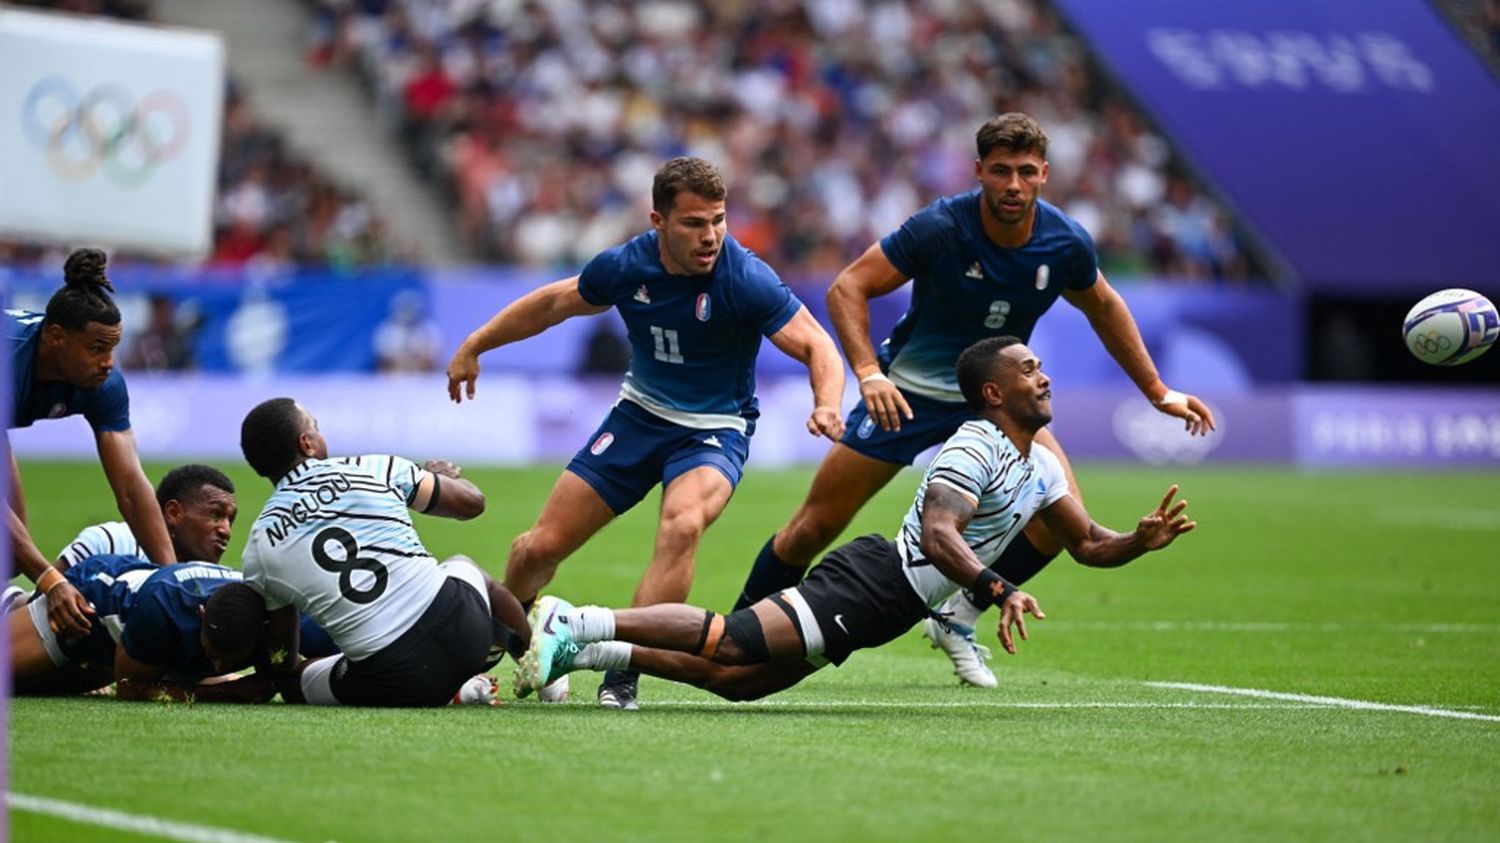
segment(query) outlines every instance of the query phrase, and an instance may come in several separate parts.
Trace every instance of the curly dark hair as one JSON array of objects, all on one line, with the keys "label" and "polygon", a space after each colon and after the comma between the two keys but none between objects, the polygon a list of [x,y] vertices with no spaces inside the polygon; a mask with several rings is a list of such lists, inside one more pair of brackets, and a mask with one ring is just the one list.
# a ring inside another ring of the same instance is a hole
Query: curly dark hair
[{"label": "curly dark hair", "polygon": [[302,456],[298,448],[298,439],[305,429],[305,416],[292,398],[278,397],[262,402],[249,412],[242,423],[241,436],[241,447],[245,460],[258,475],[274,482],[292,470],[301,460]]},{"label": "curly dark hair", "polygon": [[235,494],[235,487],[230,478],[217,468],[202,464],[186,464],[173,469],[164,476],[156,487],[156,497],[159,505],[164,507],[169,500],[184,502],[194,497],[205,486],[219,489],[229,494]]},{"label": "curly dark hair", "polygon": [[957,359],[956,372],[960,390],[971,409],[978,411],[984,409],[983,384],[993,379],[995,367],[1000,351],[1014,345],[1021,344],[1022,340],[1014,336],[1003,335],[979,340],[964,350]]},{"label": "curly dark hair", "polygon": [[71,331],[82,331],[90,321],[106,325],[118,325],[121,320],[120,311],[109,294],[114,288],[104,273],[108,258],[102,250],[95,248],[78,248],[69,255],[64,264],[64,286],[53,294],[47,304],[43,325],[59,324]]}]

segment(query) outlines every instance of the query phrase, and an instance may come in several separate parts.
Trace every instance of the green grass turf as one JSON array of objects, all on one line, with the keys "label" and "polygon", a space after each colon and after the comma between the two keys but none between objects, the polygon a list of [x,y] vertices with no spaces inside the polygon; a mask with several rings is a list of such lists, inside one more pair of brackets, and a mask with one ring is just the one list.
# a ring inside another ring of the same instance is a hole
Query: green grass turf
[{"label": "green grass turf", "polygon": [[[514,701],[501,708],[405,712],[128,704],[103,699],[14,701],[10,723],[12,791],[296,841],[452,840],[531,836],[576,840],[1290,839],[1474,840],[1500,837],[1500,723],[1212,695],[1146,686],[1144,680],[1206,683],[1500,714],[1500,516],[1491,475],[1310,475],[1263,469],[1155,469],[1079,466],[1089,509],[1102,524],[1128,529],[1175,479],[1201,527],[1169,550],[1115,571],[1090,571],[1061,558],[1029,586],[1049,614],[1014,658],[997,653],[998,693],[957,688],[946,662],[914,632],[880,651],[861,653],[765,704],[731,706],[693,689],[647,679],[639,714],[593,709],[591,675],[575,674],[574,700],[562,708]],[[810,475],[753,470],[701,549],[694,601],[727,608],[757,548],[799,501]],[[435,555],[464,551],[499,572],[508,542],[534,518],[556,469],[471,472],[490,498],[488,513],[468,525],[425,519],[420,528]],[[553,590],[574,599],[624,604],[650,551],[654,501],[618,521],[563,566]],[[33,530],[50,553],[88,522],[117,517],[97,467],[48,463],[23,465]],[[148,839],[17,810],[10,816],[16,840]],[[917,482],[908,471],[862,514],[850,532],[893,531]],[[242,470],[234,473],[247,523],[269,489]],[[994,645],[991,615],[981,639]]]}]

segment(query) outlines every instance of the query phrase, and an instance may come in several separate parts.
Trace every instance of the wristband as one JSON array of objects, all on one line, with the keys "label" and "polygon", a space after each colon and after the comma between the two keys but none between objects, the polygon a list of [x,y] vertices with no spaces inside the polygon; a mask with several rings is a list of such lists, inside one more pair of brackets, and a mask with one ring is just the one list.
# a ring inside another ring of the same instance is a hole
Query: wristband
[{"label": "wristband", "polygon": [[860,379],[859,383],[862,385],[875,381],[891,383],[889,377],[882,372],[876,371]]},{"label": "wristband", "polygon": [[994,604],[1001,603],[1017,590],[1013,585],[989,568],[984,568],[979,575],[971,588],[972,602],[981,609],[985,609]]},{"label": "wristband", "polygon": [[1169,389],[1161,398],[1154,400],[1153,404],[1158,407],[1170,405],[1187,405],[1188,401],[1187,395],[1183,393]]},{"label": "wristband", "polygon": [[63,574],[54,567],[50,567],[37,579],[37,588],[44,594],[48,593],[59,585],[66,581]]}]

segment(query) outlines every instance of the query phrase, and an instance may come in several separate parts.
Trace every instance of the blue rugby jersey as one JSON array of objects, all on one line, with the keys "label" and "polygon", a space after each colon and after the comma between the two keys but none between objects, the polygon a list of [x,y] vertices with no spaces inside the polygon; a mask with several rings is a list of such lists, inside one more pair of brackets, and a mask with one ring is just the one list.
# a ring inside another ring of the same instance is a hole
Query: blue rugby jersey
[{"label": "blue rugby jersey", "polygon": [[9,309],[4,311],[4,324],[12,359],[12,382],[13,400],[10,424],[11,429],[28,427],[38,419],[60,418],[82,413],[95,432],[118,432],[130,429],[128,394],[124,378],[118,368],[113,369],[102,385],[95,389],[81,389],[65,382],[34,383],[35,367],[44,313]]},{"label": "blue rugby jersey", "polygon": [[653,229],[596,256],[580,273],[579,292],[589,304],[617,307],[626,325],[632,354],[620,396],[671,422],[700,429],[730,428],[751,434],[759,412],[755,392],[755,363],[763,336],[774,335],[802,308],[800,302],[766,263],[727,235],[711,273],[704,276],[669,275],[660,259],[657,233]]},{"label": "blue rugby jersey", "polygon": [[891,380],[904,389],[939,401],[963,402],[956,380],[955,363],[960,353],[979,339],[1011,334],[1027,342],[1036,324],[1065,289],[1083,290],[1096,283],[1097,259],[1092,239],[1082,227],[1046,201],[1038,200],[1035,223],[1030,240],[1018,249],[996,246],[983,232],[979,189],[963,194],[940,198],[908,219],[902,226],[879,242],[885,255],[898,270],[913,279],[911,304],[878,350],[879,361]]}]

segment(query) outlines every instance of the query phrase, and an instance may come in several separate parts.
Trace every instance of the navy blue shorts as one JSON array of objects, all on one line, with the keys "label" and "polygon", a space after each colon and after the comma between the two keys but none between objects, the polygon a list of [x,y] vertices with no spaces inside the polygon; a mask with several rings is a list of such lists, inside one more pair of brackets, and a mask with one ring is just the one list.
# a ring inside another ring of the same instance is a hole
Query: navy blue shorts
[{"label": "navy blue shorts", "polygon": [[939,401],[900,390],[916,417],[910,420],[902,419],[900,431],[884,431],[869,414],[863,400],[856,405],[846,420],[846,430],[841,440],[842,444],[863,455],[886,462],[909,465],[924,451],[947,440],[964,423],[978,417],[967,404]]},{"label": "navy blue shorts", "polygon": [[704,429],[688,428],[661,418],[628,401],[621,400],[567,466],[568,470],[577,475],[595,490],[616,515],[623,514],[641,500],[658,482],[664,487],[681,474],[701,466],[711,466],[723,474],[734,488],[739,483],[748,454],[749,436],[732,429]]}]

